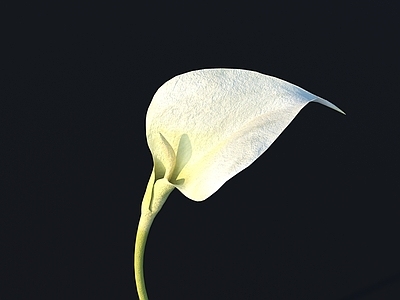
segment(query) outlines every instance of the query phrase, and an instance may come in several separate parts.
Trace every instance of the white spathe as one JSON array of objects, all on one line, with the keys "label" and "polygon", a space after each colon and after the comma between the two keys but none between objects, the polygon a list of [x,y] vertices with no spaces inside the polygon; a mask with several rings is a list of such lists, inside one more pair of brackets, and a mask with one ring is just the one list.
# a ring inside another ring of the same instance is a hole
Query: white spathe
[{"label": "white spathe", "polygon": [[160,87],[154,96],[147,112],[146,123],[146,132],[148,144],[154,159],[154,183],[161,179],[165,179],[189,198],[196,201],[203,201],[218,190],[225,182],[250,165],[270,146],[306,104],[312,101],[317,102],[343,113],[340,109],[331,103],[297,86],[277,78],[252,71],[237,69],[204,69],[186,73],[172,78]]}]

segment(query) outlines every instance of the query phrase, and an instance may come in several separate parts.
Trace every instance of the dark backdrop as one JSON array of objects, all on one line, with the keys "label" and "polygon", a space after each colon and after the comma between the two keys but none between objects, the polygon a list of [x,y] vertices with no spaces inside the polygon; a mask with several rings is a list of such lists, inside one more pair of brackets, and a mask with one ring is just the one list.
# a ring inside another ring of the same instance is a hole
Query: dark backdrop
[{"label": "dark backdrop", "polygon": [[369,1],[314,5],[268,2],[262,5],[232,1],[224,6],[203,3],[179,4],[118,4],[114,3],[74,4],[54,4],[32,3],[15,7],[5,5],[2,29],[1,132],[1,257],[0,264],[1,280],[0,299],[137,299],[132,276],[132,248],[140,212],[140,205],[152,164],[145,137],[145,114],[155,90],[171,77],[191,70],[212,67],[228,67],[254,70],[290,81],[333,102],[347,112],[346,117],[315,103],[308,105],[267,152],[250,167],[236,176],[205,202],[195,203],[176,191],[172,193],[153,225],[147,245],[145,267],[149,299],[400,299],[400,266],[398,172],[399,168],[398,79],[398,30],[395,7],[384,1]]}]

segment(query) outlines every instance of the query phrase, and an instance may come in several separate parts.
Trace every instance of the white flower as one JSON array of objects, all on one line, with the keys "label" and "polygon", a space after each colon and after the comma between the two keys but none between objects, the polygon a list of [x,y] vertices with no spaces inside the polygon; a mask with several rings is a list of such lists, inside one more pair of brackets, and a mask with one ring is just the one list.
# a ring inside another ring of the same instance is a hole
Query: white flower
[{"label": "white flower", "polygon": [[174,77],[159,88],[148,109],[146,123],[147,141],[154,159],[155,179],[164,178],[189,198],[196,201],[203,201],[216,191],[227,181],[255,161],[276,139],[306,104],[312,101],[321,103],[343,113],[340,109],[329,102],[294,85],[279,79],[256,72],[237,69],[205,69],[187,73]]},{"label": "white flower", "polygon": [[341,110],[331,103],[297,86],[282,80],[256,72],[237,69],[206,69],[190,72],[174,77],[161,86],[156,93],[148,109],[146,120],[146,132],[148,144],[152,154],[154,163],[153,171],[142,204],[142,215],[139,223],[135,254],[135,271],[140,299],[147,299],[144,284],[142,265],[144,246],[148,231],[155,216],[162,206],[171,191],[176,188],[189,198],[196,201],[204,200],[214,193],[227,181],[255,161],[269,147],[308,102],[318,102],[344,114]]}]

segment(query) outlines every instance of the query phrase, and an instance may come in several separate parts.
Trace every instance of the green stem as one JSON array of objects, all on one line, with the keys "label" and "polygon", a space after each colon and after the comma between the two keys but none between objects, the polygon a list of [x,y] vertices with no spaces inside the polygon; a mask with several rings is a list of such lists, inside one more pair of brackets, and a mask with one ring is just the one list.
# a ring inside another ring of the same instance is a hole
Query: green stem
[{"label": "green stem", "polygon": [[174,186],[164,178],[154,181],[154,172],[153,172],[148,185],[143,199],[140,218],[137,231],[134,253],[134,271],[138,295],[140,300],[148,300],[148,296],[146,291],[143,267],[145,247],[149,231],[155,217],[162,207],[167,198],[174,188]]},{"label": "green stem", "polygon": [[148,215],[141,215],[139,222],[136,238],[135,244],[134,257],[134,267],[135,277],[138,295],[140,300],[148,300],[145,284],[143,267],[145,246],[150,228],[154,218]]}]

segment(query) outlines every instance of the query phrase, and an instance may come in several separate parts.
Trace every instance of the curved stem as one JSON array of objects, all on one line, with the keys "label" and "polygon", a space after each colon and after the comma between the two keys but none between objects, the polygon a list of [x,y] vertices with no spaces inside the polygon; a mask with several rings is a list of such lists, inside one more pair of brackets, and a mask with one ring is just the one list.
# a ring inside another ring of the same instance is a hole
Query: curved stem
[{"label": "curved stem", "polygon": [[143,200],[141,210],[141,214],[138,226],[134,251],[134,272],[138,295],[140,300],[148,300],[148,296],[146,291],[143,267],[145,247],[148,235],[152,224],[155,217],[162,207],[168,196],[175,187],[165,179],[154,180],[154,172],[152,172]]},{"label": "curved stem", "polygon": [[152,223],[155,218],[149,215],[141,215],[138,226],[135,244],[134,257],[134,270],[137,289],[138,294],[140,300],[148,300],[145,284],[144,274],[143,267],[145,247],[149,231]]}]

